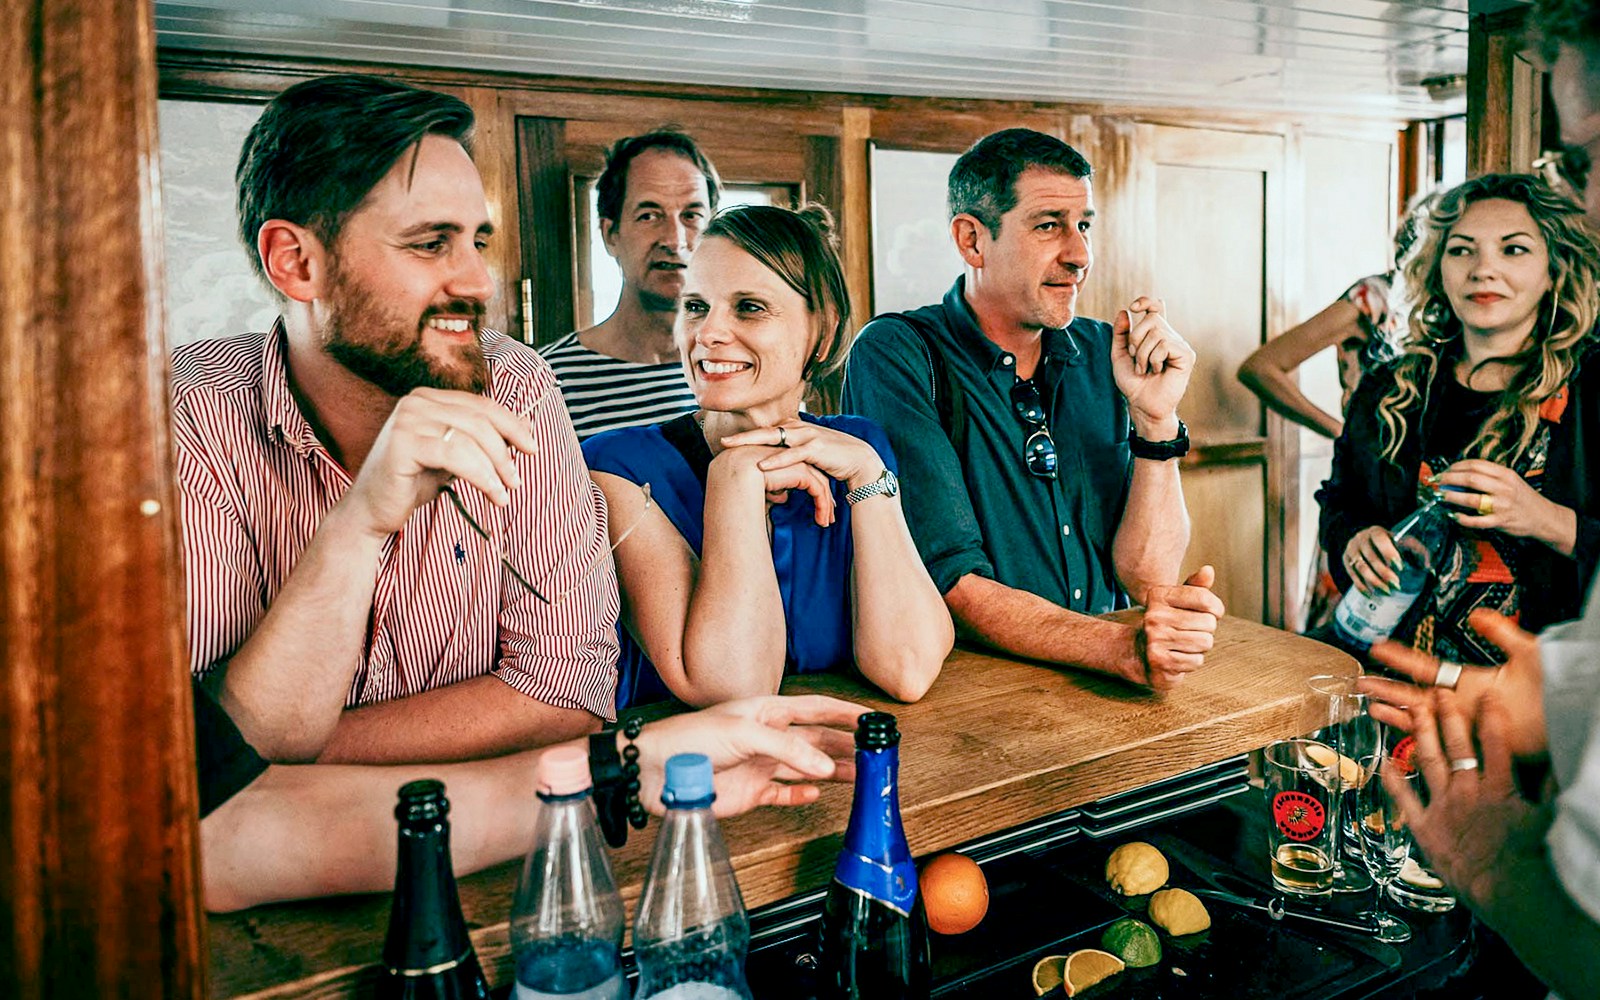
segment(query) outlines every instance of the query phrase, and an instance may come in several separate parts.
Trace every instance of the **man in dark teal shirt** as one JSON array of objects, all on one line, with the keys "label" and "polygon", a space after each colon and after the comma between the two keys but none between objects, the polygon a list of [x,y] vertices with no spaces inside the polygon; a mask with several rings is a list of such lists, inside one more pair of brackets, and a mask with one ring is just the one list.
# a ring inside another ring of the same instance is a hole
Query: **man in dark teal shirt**
[{"label": "man in dark teal shirt", "polygon": [[[1208,566],[1180,585],[1177,573],[1190,536],[1176,461],[1187,448],[1187,434],[1176,412],[1194,366],[1194,351],[1167,323],[1161,301],[1141,295],[1110,324],[1076,317],[1077,292],[1091,269],[1092,171],[1086,159],[1059,139],[1026,129],[1011,129],[983,138],[959,159],[949,178],[951,233],[966,268],[941,304],[870,322],[851,349],[842,406],[882,424],[900,461],[907,521],[929,570],[963,633],[1010,653],[1092,669],[1163,690],[1202,665],[1223,610]],[[1133,627],[1091,617],[1128,605],[1130,599],[1146,606],[1141,623]]]}]

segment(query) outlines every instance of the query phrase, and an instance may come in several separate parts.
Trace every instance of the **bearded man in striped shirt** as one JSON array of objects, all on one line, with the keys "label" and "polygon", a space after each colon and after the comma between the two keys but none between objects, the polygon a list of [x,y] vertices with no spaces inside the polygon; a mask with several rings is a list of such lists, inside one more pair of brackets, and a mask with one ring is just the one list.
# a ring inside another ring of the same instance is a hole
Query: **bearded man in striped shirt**
[{"label": "bearded man in striped shirt", "polygon": [[255,267],[282,303],[282,316],[269,332],[188,345],[173,358],[173,421],[186,559],[191,662],[251,744],[269,759],[389,763],[470,759],[558,741],[593,730],[613,713],[618,600],[601,496],[588,478],[555,378],[534,352],[480,326],[494,286],[481,254],[493,230],[469,145],[474,116],[461,100],[372,77],[340,75],[296,84],[270,103],[243,145],[238,170],[240,232]]}]

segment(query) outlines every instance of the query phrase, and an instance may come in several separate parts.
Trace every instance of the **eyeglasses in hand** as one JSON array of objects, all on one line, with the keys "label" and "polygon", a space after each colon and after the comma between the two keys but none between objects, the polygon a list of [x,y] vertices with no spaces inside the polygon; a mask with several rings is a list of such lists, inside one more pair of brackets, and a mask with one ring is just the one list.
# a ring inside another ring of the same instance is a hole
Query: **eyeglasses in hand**
[{"label": "eyeglasses in hand", "polygon": [[[550,600],[512,564],[506,551],[502,548],[500,561],[510,575],[523,587],[537,599],[547,605],[556,606],[579,584],[574,584]],[[635,520],[623,531],[609,547],[607,555],[612,555],[643,521],[653,504],[650,485],[647,481],[641,487],[644,504]],[[455,489],[448,484],[440,490],[451,499],[457,511],[473,531],[486,541],[492,541],[490,534],[468,511]],[[581,579],[587,579],[587,574]]]}]

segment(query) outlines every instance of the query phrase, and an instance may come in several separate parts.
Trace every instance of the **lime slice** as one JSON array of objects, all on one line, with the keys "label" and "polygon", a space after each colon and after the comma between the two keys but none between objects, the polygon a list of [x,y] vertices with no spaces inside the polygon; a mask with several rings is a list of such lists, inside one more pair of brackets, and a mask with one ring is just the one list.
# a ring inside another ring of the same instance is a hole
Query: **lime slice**
[{"label": "lime slice", "polygon": [[1101,943],[1105,950],[1117,956],[1130,968],[1142,968],[1160,963],[1162,951],[1158,936],[1150,926],[1134,918],[1122,918],[1110,925],[1102,936]]}]

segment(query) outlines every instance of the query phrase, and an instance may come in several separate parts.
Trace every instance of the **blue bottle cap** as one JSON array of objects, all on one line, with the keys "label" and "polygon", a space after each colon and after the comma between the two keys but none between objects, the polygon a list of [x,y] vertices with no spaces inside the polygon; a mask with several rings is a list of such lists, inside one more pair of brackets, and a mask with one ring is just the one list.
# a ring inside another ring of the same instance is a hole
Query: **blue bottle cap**
[{"label": "blue bottle cap", "polygon": [[708,757],[697,752],[671,756],[665,765],[665,783],[662,795],[662,803],[668,807],[679,806],[685,807],[709,804],[714,798],[713,769]]}]

